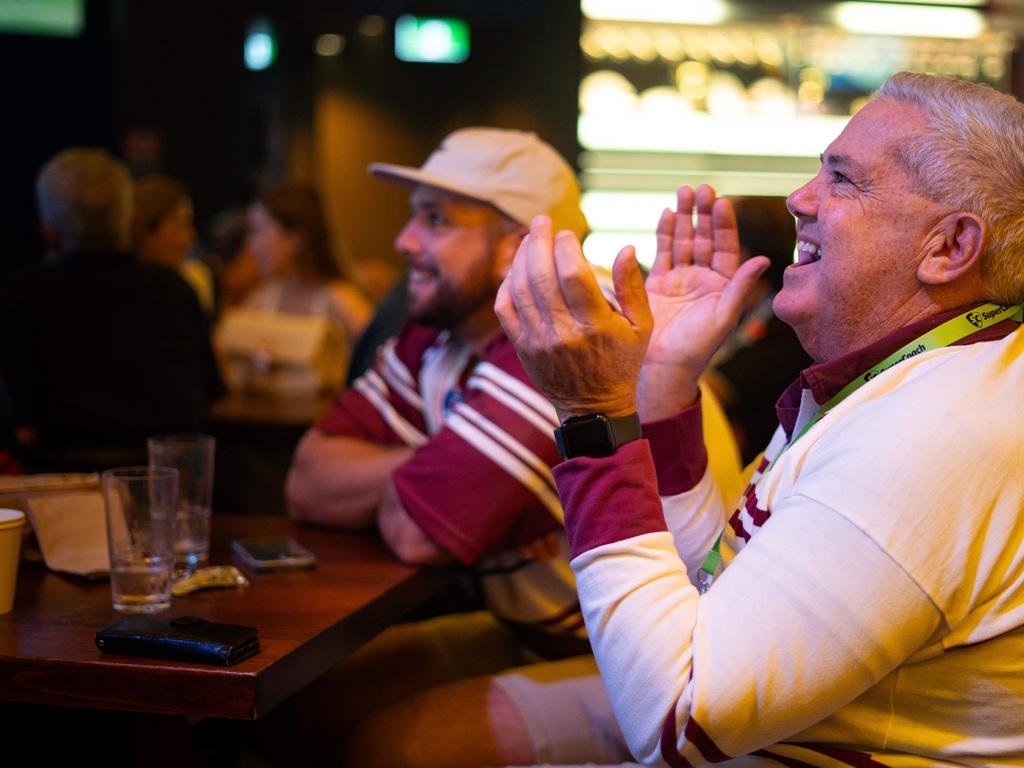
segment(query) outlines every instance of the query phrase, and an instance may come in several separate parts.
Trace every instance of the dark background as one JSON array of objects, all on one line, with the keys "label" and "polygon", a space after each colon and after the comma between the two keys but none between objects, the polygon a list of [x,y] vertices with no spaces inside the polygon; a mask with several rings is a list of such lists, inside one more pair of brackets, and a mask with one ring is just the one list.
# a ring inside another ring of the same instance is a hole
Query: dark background
[{"label": "dark background", "polygon": [[[0,271],[40,257],[43,248],[36,230],[33,180],[41,165],[56,152],[73,145],[103,146],[126,160],[134,172],[160,171],[183,179],[192,190],[200,235],[213,215],[227,206],[244,202],[258,183],[290,175],[310,178],[334,196],[335,209],[352,209],[342,222],[342,246],[389,259],[390,243],[406,215],[405,191],[367,179],[364,166],[374,160],[419,164],[445,133],[463,125],[484,124],[534,129],[574,162],[577,152],[575,128],[579,62],[579,5],[573,0],[449,0],[445,2],[329,0],[178,0],[172,4],[123,0],[86,0],[86,29],[78,39],[0,35],[0,104],[4,105],[0,136],[5,157],[0,185]],[[457,66],[400,62],[393,56],[393,21],[403,13],[457,16],[469,22],[472,54]],[[269,71],[246,71],[241,54],[247,26],[256,16],[264,16],[275,26],[280,55]],[[333,96],[333,126],[343,129],[331,168],[315,167],[316,108],[326,92]],[[315,37],[328,32],[343,34],[348,43],[340,56],[325,58],[312,53]],[[385,16],[384,33],[376,38],[359,34],[357,25],[366,13]]]}]

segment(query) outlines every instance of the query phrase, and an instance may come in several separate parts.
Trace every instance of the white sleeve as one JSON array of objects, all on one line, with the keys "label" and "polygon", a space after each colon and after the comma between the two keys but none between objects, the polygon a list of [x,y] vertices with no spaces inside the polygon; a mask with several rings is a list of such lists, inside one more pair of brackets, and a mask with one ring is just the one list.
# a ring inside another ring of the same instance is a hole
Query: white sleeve
[{"label": "white sleeve", "polygon": [[660,497],[667,527],[673,538],[678,557],[686,564],[688,579],[696,584],[696,573],[726,523],[725,506],[710,468],[694,488],[678,495]]},{"label": "white sleeve", "polygon": [[[646,763],[660,763],[663,749],[695,765],[751,752],[792,735],[821,720],[869,688],[925,643],[940,625],[940,613],[915,583],[863,532],[833,510],[805,497],[789,497],[701,598],[686,573],[700,564],[680,561],[669,533],[648,533],[588,550],[572,561],[591,642],[618,721],[634,755]],[[690,493],[705,493],[704,481]]]}]

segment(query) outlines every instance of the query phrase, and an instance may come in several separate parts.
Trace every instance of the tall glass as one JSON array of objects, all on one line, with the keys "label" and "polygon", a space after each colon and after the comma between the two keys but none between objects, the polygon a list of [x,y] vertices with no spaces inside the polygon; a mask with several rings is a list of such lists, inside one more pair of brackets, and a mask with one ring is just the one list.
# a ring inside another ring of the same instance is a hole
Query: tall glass
[{"label": "tall glass", "polygon": [[116,610],[129,613],[154,613],[170,609],[178,487],[178,473],[176,469],[160,467],[128,467],[108,470],[102,474],[107,524],[113,606]]},{"label": "tall glass", "polygon": [[177,516],[177,529],[175,546],[176,568],[181,571],[189,572],[208,562],[210,541],[210,527],[215,447],[215,437],[203,434],[176,434],[150,437],[147,441],[149,465],[176,468],[179,474],[179,486]]}]

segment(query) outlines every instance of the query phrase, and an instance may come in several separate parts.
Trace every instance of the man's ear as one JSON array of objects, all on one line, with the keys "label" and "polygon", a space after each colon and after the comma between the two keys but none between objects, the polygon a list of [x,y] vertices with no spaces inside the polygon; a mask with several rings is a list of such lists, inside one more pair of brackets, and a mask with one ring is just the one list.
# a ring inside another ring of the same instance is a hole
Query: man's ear
[{"label": "man's ear", "polygon": [[503,234],[497,244],[495,251],[495,275],[499,283],[504,279],[511,267],[513,260],[521,242],[529,231],[527,227],[520,226]]},{"label": "man's ear", "polygon": [[938,222],[927,237],[923,256],[917,270],[917,277],[923,284],[933,286],[947,285],[969,277],[980,281],[981,270],[980,261],[987,234],[986,223],[974,213],[960,211],[948,215]]}]

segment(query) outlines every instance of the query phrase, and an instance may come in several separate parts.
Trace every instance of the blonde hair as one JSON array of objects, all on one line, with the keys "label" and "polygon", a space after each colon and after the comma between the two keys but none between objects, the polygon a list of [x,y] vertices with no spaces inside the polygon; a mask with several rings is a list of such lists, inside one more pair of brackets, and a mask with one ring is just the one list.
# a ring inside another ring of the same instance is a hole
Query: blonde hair
[{"label": "blonde hair", "polygon": [[55,155],[41,170],[35,183],[41,222],[53,227],[59,234],[63,251],[80,250],[121,251],[130,248],[133,187],[127,168],[106,150],[93,148],[72,148]]},{"label": "blonde hair", "polygon": [[982,279],[990,299],[1005,304],[1024,302],[1024,106],[1014,98],[983,85],[931,75],[903,72],[890,76],[874,97],[916,105],[928,115],[930,129],[912,136],[898,151],[898,158],[914,175],[920,193],[934,200],[980,216],[987,225],[987,236],[981,256]]}]

